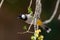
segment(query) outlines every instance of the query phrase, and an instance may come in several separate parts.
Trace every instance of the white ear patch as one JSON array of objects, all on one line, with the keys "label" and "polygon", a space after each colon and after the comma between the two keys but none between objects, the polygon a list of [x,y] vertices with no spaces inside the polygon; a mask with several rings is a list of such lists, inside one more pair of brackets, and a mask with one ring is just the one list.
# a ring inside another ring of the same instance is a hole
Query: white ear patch
[{"label": "white ear patch", "polygon": [[25,15],[23,13],[21,17],[24,19],[25,19]]}]

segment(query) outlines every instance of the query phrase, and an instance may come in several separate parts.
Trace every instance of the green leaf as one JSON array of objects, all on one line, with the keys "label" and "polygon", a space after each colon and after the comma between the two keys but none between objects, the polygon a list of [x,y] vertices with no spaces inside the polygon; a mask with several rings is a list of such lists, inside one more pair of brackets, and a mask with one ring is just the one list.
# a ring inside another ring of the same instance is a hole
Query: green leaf
[{"label": "green leaf", "polygon": [[31,40],[34,40],[35,37],[33,36],[31,36]]},{"label": "green leaf", "polygon": [[23,26],[23,29],[26,30],[27,30],[27,26]]},{"label": "green leaf", "polygon": [[33,13],[32,10],[32,8],[28,8],[28,13]]}]

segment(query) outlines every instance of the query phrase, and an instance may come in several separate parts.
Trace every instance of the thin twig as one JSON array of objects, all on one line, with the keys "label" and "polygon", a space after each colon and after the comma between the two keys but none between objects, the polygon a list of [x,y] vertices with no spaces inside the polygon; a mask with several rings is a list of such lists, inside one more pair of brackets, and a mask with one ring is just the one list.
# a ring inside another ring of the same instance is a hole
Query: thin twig
[{"label": "thin twig", "polygon": [[1,0],[0,5],[0,9],[2,5],[4,1],[5,0]]},{"label": "thin twig", "polygon": [[28,31],[30,32],[25,31],[27,32],[19,32],[16,34],[22,34],[31,33],[35,33],[33,32]]},{"label": "thin twig", "polygon": [[30,8],[32,4],[32,0],[31,0],[29,5],[29,9]]}]

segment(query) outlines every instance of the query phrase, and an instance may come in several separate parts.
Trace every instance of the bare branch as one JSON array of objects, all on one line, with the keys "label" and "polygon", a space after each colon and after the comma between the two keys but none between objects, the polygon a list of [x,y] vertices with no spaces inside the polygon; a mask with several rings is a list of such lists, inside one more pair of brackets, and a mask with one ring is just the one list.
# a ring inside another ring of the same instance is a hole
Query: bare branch
[{"label": "bare branch", "polygon": [[57,0],[57,1],[54,12],[53,13],[51,17],[49,17],[51,18],[43,22],[45,24],[50,23],[53,19],[55,16],[57,12],[60,0]]},{"label": "bare branch", "polygon": [[4,1],[5,0],[1,0],[0,7],[0,9],[2,5]]}]

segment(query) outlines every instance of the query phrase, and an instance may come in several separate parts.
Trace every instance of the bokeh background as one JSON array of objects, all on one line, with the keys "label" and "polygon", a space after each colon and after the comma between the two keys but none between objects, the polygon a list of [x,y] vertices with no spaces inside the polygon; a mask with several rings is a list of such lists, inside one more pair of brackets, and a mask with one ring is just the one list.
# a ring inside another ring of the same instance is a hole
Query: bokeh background
[{"label": "bokeh background", "polygon": [[[29,33],[25,34],[21,35],[22,34],[17,34],[17,32],[22,32],[25,31],[21,28],[25,25],[27,25],[28,28],[29,24],[25,23],[23,20],[19,19],[16,18],[18,17],[20,13],[27,13],[27,10],[30,0],[5,0],[1,8],[0,9],[0,40],[30,40],[30,38],[32,34],[27,34]],[[51,22],[48,24],[46,25],[52,29],[52,31],[48,34],[43,30],[42,29],[42,33],[45,37],[44,40],[60,40],[60,20],[57,19],[60,13],[60,4],[57,12],[57,13],[52,21],[53,22]],[[42,0],[42,9],[41,20],[45,21],[45,20],[49,19],[53,12],[56,2],[56,0]],[[33,0],[32,9],[34,13],[35,7],[35,1],[37,0]],[[33,30],[33,29],[34,28],[30,29]],[[1,1],[2,0],[0,0],[0,1]]]}]

